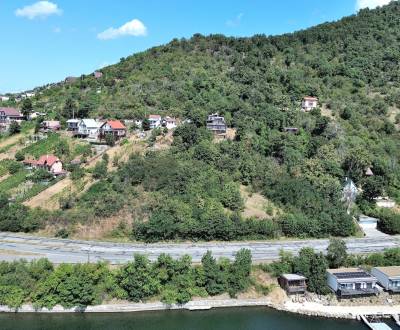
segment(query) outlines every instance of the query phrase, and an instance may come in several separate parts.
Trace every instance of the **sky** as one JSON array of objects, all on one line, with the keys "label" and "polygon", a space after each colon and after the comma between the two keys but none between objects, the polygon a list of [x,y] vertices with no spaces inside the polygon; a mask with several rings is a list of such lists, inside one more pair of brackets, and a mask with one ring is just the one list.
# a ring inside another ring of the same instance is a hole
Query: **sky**
[{"label": "sky", "polygon": [[52,0],[46,1],[24,0],[0,0],[0,93],[23,91],[48,83],[60,81],[69,76],[77,76],[90,73],[105,66],[118,62],[120,58],[166,43],[175,38],[189,38],[195,33],[200,33],[205,35],[218,33],[230,36],[251,36],[255,34],[275,35],[295,31],[328,21],[334,21],[346,16],[355,14],[360,8],[374,8],[388,3],[391,0],[196,0]]}]

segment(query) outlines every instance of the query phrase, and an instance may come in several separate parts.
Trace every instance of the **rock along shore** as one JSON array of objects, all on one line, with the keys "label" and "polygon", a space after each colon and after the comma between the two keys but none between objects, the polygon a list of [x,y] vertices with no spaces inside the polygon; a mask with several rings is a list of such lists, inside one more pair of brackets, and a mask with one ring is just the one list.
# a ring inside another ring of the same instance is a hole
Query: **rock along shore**
[{"label": "rock along shore", "polygon": [[6,306],[0,306],[0,312],[46,313],[74,313],[78,312],[93,313],[108,313],[131,312],[156,311],[165,310],[208,310],[214,308],[241,307],[248,307],[263,306],[273,308],[282,311],[290,312],[310,316],[331,318],[356,319],[360,314],[377,315],[381,316],[384,315],[400,314],[400,305],[379,305],[357,306],[330,306],[312,302],[296,303],[288,301],[283,304],[276,304],[267,298],[255,298],[253,299],[204,299],[194,300],[182,305],[167,305],[161,302],[135,303],[124,303],[106,304],[91,306],[66,309],[61,306],[56,306],[50,310],[46,308],[36,309],[31,304],[26,304],[17,309],[13,309]]}]

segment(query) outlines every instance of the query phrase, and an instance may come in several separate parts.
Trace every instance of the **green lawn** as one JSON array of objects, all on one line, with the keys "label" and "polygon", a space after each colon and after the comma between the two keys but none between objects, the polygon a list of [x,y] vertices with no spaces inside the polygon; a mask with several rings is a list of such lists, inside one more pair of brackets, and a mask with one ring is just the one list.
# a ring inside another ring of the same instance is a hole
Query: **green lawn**
[{"label": "green lawn", "polygon": [[25,181],[26,176],[28,173],[28,171],[27,170],[23,170],[9,177],[1,182],[0,183],[0,192],[9,192],[9,190],[10,190],[17,187],[20,184]]},{"label": "green lawn", "polygon": [[50,154],[53,153],[56,146],[59,142],[61,139],[60,135],[56,133],[49,133],[47,139],[44,139],[29,145],[21,150],[21,152],[25,155],[29,155],[37,159],[38,158],[42,155],[46,154]]}]

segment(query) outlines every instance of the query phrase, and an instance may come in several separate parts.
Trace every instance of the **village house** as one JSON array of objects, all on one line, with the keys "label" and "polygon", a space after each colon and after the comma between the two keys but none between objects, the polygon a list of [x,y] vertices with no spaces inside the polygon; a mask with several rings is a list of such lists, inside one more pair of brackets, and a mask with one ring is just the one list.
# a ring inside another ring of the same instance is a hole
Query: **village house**
[{"label": "village house", "polygon": [[86,138],[93,140],[97,140],[99,136],[99,130],[102,124],[102,123],[94,119],[81,119],[79,123],[78,124],[78,130],[74,132],[74,135],[79,137]]},{"label": "village house", "polygon": [[126,132],[127,130],[125,126],[121,121],[117,120],[108,120],[101,125],[100,130],[100,139],[104,139],[106,135],[110,134],[114,136],[115,140],[117,140],[121,138],[126,136]]},{"label": "village house", "polygon": [[78,130],[78,125],[80,121],[80,119],[70,119],[66,121],[67,125],[67,130],[69,131],[73,131],[73,132]]},{"label": "village house", "polygon": [[43,155],[37,160],[31,160],[33,159],[24,160],[24,164],[31,167],[32,168],[40,168],[44,169],[57,176],[63,174],[67,173],[63,170],[63,166],[61,160],[57,157],[53,155]]},{"label": "village house", "polygon": [[76,77],[70,76],[65,78],[65,83],[72,83],[78,80],[78,78]]},{"label": "village house", "polygon": [[46,114],[47,113],[35,112],[31,112],[28,116],[28,120],[33,120],[41,116],[45,116]]},{"label": "village house", "polygon": [[307,112],[313,110],[311,109],[317,108],[318,104],[318,98],[309,96],[307,96],[303,98],[301,106],[303,111]]},{"label": "village house", "polygon": [[377,283],[377,278],[371,275],[363,270],[359,268],[341,268],[337,269],[327,269],[327,281],[328,287],[340,297],[346,297],[366,295],[377,294],[378,290],[376,285]]},{"label": "village house", "polygon": [[60,121],[43,121],[41,124],[41,129],[44,131],[56,131],[61,129],[61,126]]},{"label": "village house", "polygon": [[10,97],[4,95],[0,95],[0,101],[7,102],[5,101],[9,101]]},{"label": "village house", "polygon": [[278,281],[280,286],[289,294],[295,294],[304,293],[307,289],[306,281],[306,277],[303,276],[298,274],[283,274],[279,277]]},{"label": "village house", "polygon": [[395,292],[400,292],[400,266],[389,266],[385,267],[375,267],[371,270],[371,274],[377,278],[379,283],[386,291]]},{"label": "village house", "polygon": [[0,107],[0,123],[5,123],[9,124],[10,122],[15,121],[19,122],[23,120],[24,119],[22,114],[16,109],[11,107]]},{"label": "village house", "polygon": [[150,123],[150,129],[159,128],[161,126],[162,122],[162,117],[159,115],[149,115],[148,119]]},{"label": "village house", "polygon": [[98,79],[102,77],[103,75],[103,73],[99,71],[95,71],[93,74],[94,78]]},{"label": "village house", "polygon": [[211,131],[216,135],[224,135],[226,134],[227,126],[224,117],[219,115],[216,113],[208,116],[206,125],[207,129]]},{"label": "village house", "polygon": [[167,116],[163,118],[162,122],[162,126],[167,128],[168,129],[173,129],[177,127],[177,123],[176,119],[168,116]]}]

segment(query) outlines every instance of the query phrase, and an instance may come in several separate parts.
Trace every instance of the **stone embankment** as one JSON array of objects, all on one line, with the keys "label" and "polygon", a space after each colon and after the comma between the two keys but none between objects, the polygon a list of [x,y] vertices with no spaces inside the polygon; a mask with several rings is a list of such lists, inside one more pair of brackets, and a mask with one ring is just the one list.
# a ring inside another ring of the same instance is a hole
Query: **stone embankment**
[{"label": "stone embankment", "polygon": [[195,300],[182,305],[169,305],[159,302],[137,303],[125,303],[105,304],[80,308],[80,307],[65,309],[61,306],[56,306],[50,310],[45,308],[41,309],[36,309],[31,305],[24,305],[16,310],[5,306],[0,306],[0,312],[20,312],[57,313],[72,313],[76,312],[99,313],[140,312],[147,311],[155,311],[173,309],[194,310],[206,310],[214,308],[241,307],[248,307],[263,306],[277,309],[278,310],[313,316],[332,318],[356,319],[359,314],[378,315],[383,315],[400,314],[400,305],[371,305],[359,306],[325,305],[321,303],[308,301],[298,302],[288,300],[281,304],[274,303],[269,298],[242,299],[205,299]]}]

